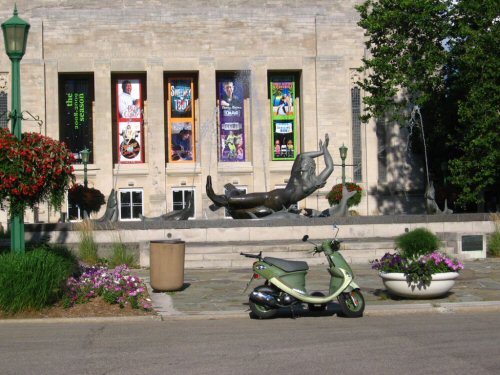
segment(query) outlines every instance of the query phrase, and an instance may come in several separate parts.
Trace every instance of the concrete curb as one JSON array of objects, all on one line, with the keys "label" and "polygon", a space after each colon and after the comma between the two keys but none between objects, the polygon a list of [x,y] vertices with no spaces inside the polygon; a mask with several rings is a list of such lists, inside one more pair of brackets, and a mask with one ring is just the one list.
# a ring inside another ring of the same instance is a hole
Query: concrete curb
[{"label": "concrete curb", "polygon": [[66,323],[77,323],[100,322],[134,322],[157,321],[161,321],[163,316],[157,315],[145,315],[143,316],[134,316],[112,317],[87,317],[83,318],[79,317],[71,318],[42,318],[20,319],[0,319],[0,325],[5,324],[17,324],[21,323],[25,324],[43,324]]},{"label": "concrete curb", "polygon": [[[165,309],[157,313],[159,315],[114,317],[63,318],[14,319],[6,319],[0,320],[0,324],[14,324],[23,323],[32,324],[77,323],[100,322],[104,323],[117,322],[137,322],[160,321],[193,320],[249,319],[249,311],[209,311],[193,313],[186,313],[180,312],[174,309]],[[474,302],[438,303],[434,304],[428,303],[396,305],[367,305],[363,316],[387,316],[417,314],[442,314],[462,312],[481,312],[500,311],[500,301],[480,301]]]},{"label": "concrete curb", "polygon": [[[428,303],[396,305],[367,305],[363,316],[387,316],[417,314],[439,314],[474,311],[478,312],[485,311],[500,311],[500,301],[486,301],[482,302],[470,302],[448,303],[434,304]],[[179,313],[171,315],[161,315],[161,321],[178,320],[209,320],[232,319],[249,318],[249,311],[207,311],[196,313]]]}]

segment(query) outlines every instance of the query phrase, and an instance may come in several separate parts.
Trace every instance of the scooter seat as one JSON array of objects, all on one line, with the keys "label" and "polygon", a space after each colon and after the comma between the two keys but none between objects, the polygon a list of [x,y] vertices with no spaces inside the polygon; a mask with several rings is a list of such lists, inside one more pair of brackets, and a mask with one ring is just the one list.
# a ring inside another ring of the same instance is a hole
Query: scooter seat
[{"label": "scooter seat", "polygon": [[303,261],[290,261],[278,258],[270,257],[265,257],[263,260],[268,263],[281,269],[287,272],[301,271],[308,270],[309,268],[307,263]]}]

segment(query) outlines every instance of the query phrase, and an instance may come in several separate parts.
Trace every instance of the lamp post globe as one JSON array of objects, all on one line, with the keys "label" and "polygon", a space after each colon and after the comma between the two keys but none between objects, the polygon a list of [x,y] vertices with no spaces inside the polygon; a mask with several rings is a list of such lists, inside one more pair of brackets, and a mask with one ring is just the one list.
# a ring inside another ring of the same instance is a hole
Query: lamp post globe
[{"label": "lamp post globe", "polygon": [[86,188],[88,187],[87,170],[87,166],[89,162],[90,152],[91,151],[86,148],[84,150],[80,151],[80,152],[82,163],[84,166],[84,187]]},{"label": "lamp post globe", "polygon": [[20,62],[26,51],[27,40],[30,27],[29,23],[18,17],[17,7],[15,6],[13,16],[6,21],[1,25],[4,38],[5,51],[12,63],[12,82],[11,105],[11,112],[10,117],[12,121],[11,125],[12,133],[20,140],[22,132],[21,123],[21,100],[20,77]]},{"label": "lamp post globe", "polygon": [[[10,116],[12,133],[19,139],[21,139],[22,133],[21,122],[22,118],[21,103],[20,66],[20,62],[25,53],[30,24],[18,17],[17,6],[15,6],[13,16],[1,25],[4,37],[5,47],[6,53],[11,61],[12,65],[12,73],[11,112]],[[24,253],[25,249],[24,218],[24,213],[11,216],[11,251],[18,252]]]},{"label": "lamp post globe", "polygon": [[4,37],[5,46],[6,52],[10,59],[22,59],[25,53],[26,49],[28,35],[30,24],[19,17],[18,18],[17,6],[15,6],[13,16],[1,25]]}]

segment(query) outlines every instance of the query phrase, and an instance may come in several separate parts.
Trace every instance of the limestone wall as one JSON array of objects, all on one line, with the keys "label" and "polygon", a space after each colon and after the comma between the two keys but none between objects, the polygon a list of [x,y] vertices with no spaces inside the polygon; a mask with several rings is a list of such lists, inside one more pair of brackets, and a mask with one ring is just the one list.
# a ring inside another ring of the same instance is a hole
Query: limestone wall
[{"label": "limestone wall", "polygon": [[[352,162],[352,135],[350,91],[355,80],[353,73],[364,55],[363,32],[357,25],[358,16],[353,7],[359,0],[272,1],[202,0],[185,1],[17,0],[19,16],[31,24],[27,52],[22,61],[22,107],[41,117],[45,123],[40,129],[35,123],[24,121],[24,131],[38,131],[55,138],[59,138],[59,75],[63,73],[94,73],[95,98],[93,109],[94,164],[89,166],[89,183],[107,195],[111,189],[135,187],[144,190],[144,215],[156,216],[172,210],[172,188],[195,186],[196,218],[220,218],[222,213],[208,210],[209,201],[203,188],[208,174],[213,176],[215,190],[221,193],[226,182],[246,187],[249,192],[269,190],[287,181],[292,161],[271,161],[271,126],[267,77],[269,72],[278,71],[298,72],[300,79],[300,150],[315,150],[319,139],[329,132],[331,143],[330,149],[336,164],[340,163],[338,149],[343,143],[350,148],[347,164]],[[113,165],[112,128],[112,97],[111,76],[115,73],[143,73],[147,78],[147,100],[145,104],[145,164]],[[250,71],[250,86],[247,163],[221,163],[217,161],[215,76],[220,71]],[[178,165],[165,165],[165,113],[164,72],[195,72],[198,76],[198,97],[196,103],[197,163]],[[362,214],[380,214],[379,203],[372,197],[379,183],[377,171],[377,140],[373,123],[362,127],[363,186],[369,192],[357,210]],[[329,205],[324,197],[330,187],[341,180],[341,167],[336,167],[326,187],[299,204],[303,207],[323,209]],[[12,15],[12,1],[0,0],[0,19],[5,20]],[[39,221],[56,221],[60,214],[41,206]],[[0,74],[9,75],[10,63],[5,53],[0,53]],[[76,166],[76,173],[80,181],[84,178],[81,166]],[[347,167],[347,181],[352,180],[352,167]],[[414,177],[411,170],[405,183],[411,185]],[[323,169],[323,161],[318,159],[318,170]],[[28,222],[34,217],[28,212]]]}]

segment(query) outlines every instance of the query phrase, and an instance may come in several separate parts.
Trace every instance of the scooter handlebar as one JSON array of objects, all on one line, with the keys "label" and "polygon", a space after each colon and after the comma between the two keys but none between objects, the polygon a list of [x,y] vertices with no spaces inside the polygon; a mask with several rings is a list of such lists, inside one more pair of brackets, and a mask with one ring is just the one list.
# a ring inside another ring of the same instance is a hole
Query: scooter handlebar
[{"label": "scooter handlebar", "polygon": [[244,256],[248,258],[262,259],[262,250],[258,255],[254,254],[240,252],[240,255]]},{"label": "scooter handlebar", "polygon": [[322,247],[323,246],[315,246],[313,252],[313,254],[318,254],[324,251]]}]

